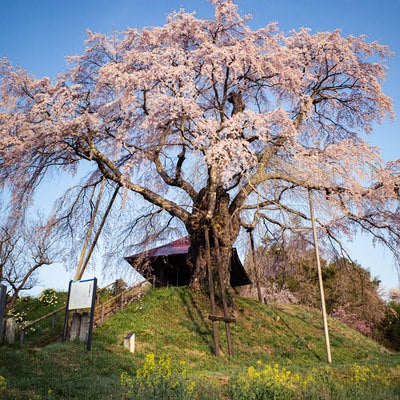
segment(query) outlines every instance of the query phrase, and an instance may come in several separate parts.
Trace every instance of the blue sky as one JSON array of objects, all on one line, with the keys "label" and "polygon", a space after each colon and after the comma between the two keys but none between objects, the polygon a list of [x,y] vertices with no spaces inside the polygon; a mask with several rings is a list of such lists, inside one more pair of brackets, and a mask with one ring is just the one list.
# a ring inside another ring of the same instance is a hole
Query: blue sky
[{"label": "blue sky", "polygon": [[[197,11],[199,17],[208,18],[212,16],[212,5],[205,0],[56,0],[0,0],[0,58],[6,56],[12,63],[30,71],[37,77],[47,76],[53,77],[67,68],[65,56],[83,53],[86,29],[98,32],[109,34],[114,30],[121,31],[128,27],[137,27],[163,25],[167,16],[171,11],[183,8],[189,11]],[[393,98],[396,114],[400,116],[400,31],[398,20],[400,13],[400,0],[339,0],[331,1],[308,0],[236,0],[243,14],[251,13],[254,19],[249,23],[254,29],[263,26],[270,22],[277,21],[282,30],[287,31],[304,26],[310,28],[314,32],[341,29],[343,34],[366,35],[369,41],[377,41],[390,47],[395,54],[388,62],[388,77],[383,86],[386,93]],[[370,269],[373,276],[378,276],[387,288],[396,287],[398,283],[397,273],[389,252],[379,248],[374,248],[368,239],[360,236],[350,247],[353,257],[364,267]],[[369,138],[369,142],[381,148],[385,160],[400,158],[400,142],[397,137],[400,125],[397,120],[393,122],[389,121],[377,127],[375,133]],[[66,288],[72,273],[67,273],[53,267],[40,277],[42,287]],[[40,197],[40,207],[51,207],[42,199],[56,196],[56,192]]]}]

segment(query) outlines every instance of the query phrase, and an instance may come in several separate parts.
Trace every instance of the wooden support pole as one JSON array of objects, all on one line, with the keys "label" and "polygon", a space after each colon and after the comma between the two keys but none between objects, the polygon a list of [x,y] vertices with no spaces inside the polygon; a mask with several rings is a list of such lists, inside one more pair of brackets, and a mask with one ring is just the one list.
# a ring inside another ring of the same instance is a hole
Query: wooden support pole
[{"label": "wooden support pole", "polygon": [[[215,301],[214,284],[211,263],[210,243],[209,238],[209,232],[207,226],[204,231],[205,239],[205,251],[208,279],[209,290],[210,304],[211,314],[215,314],[216,309],[215,305]],[[216,356],[221,356],[221,350],[219,346],[218,327],[217,320],[212,320],[213,335],[214,347],[214,351]]]},{"label": "wooden support pole", "polygon": [[105,223],[116,197],[119,190],[119,186],[117,186],[110,201],[104,214],[102,218],[102,220],[98,229],[91,245],[87,256],[80,270],[80,276],[79,278],[80,280],[87,266],[93,252],[98,240]]},{"label": "wooden support pole", "polygon": [[218,269],[219,280],[221,292],[225,322],[225,328],[228,347],[228,352],[229,356],[233,356],[233,347],[231,335],[230,324],[229,319],[230,319],[229,315],[229,311],[226,296],[226,280],[224,274],[224,267],[226,267],[226,264],[223,259],[221,255],[219,244],[216,232],[212,232],[214,233],[214,244],[215,246]]},{"label": "wooden support pole", "polygon": [[123,311],[124,307],[124,295],[125,294],[121,293],[120,298],[120,311]]},{"label": "wooden support pole", "polygon": [[322,313],[323,322],[325,337],[326,345],[327,359],[328,363],[332,363],[330,343],[328,326],[326,308],[325,301],[324,290],[321,265],[319,252],[317,235],[315,219],[313,201],[312,194],[310,189],[308,189],[309,201],[310,210],[312,226],[317,266],[319,284],[321,301]]},{"label": "wooden support pole", "polygon": [[[95,220],[100,203],[105,184],[106,180],[107,179],[103,178],[100,189],[98,194],[93,212],[88,229],[83,246],[78,264],[75,276],[75,280],[80,280],[83,274],[82,266],[84,261],[85,256],[92,232]],[[93,194],[95,189],[94,187],[93,192]]]},{"label": "wooden support pole", "polygon": [[102,304],[101,307],[101,324],[104,323],[105,317],[105,304]]},{"label": "wooden support pole", "polygon": [[234,317],[228,317],[228,318],[224,316],[213,315],[209,315],[208,318],[209,320],[214,321],[232,322],[236,322],[236,318]]},{"label": "wooden support pole", "polygon": [[20,331],[19,338],[19,345],[22,346],[25,338],[25,329],[23,326]]},{"label": "wooden support pole", "polygon": [[248,231],[250,240],[251,254],[254,273],[255,278],[256,282],[255,281],[257,291],[258,301],[262,303],[263,302],[263,298],[262,296],[258,269],[256,263],[255,246],[254,242],[253,229],[249,229]]},{"label": "wooden support pole", "polygon": [[52,319],[51,326],[52,324],[52,329],[53,333],[55,331],[56,319],[56,314],[57,314],[55,311],[52,315]]}]

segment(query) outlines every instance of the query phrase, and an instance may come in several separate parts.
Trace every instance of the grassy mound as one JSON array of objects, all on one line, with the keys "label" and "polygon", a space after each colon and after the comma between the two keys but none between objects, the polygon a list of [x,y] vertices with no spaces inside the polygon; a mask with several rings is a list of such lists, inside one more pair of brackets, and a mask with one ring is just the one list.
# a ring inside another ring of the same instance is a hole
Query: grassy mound
[{"label": "grassy mound", "polygon": [[[312,385],[320,389],[312,398],[375,398],[366,396],[367,390],[361,390],[359,397],[354,394],[350,397],[348,392],[356,380],[374,381],[376,386],[385,385],[391,390],[381,399],[400,394],[400,388],[392,383],[394,375],[399,371],[400,355],[391,353],[374,342],[333,319],[329,320],[333,365],[327,369],[324,337],[320,312],[298,305],[262,304],[238,297],[236,307],[236,323],[231,324],[234,356],[213,357],[213,343],[209,313],[208,299],[204,295],[190,292],[187,288],[154,289],[141,300],[134,303],[95,330],[91,352],[87,353],[82,343],[55,343],[42,348],[28,347],[8,347],[3,345],[0,349],[0,376],[4,377],[8,388],[0,392],[0,398],[13,399],[108,399],[135,398],[136,388],[130,380],[139,369],[142,379],[151,379],[152,384],[159,379],[165,387],[172,375],[170,365],[177,365],[179,377],[190,377],[193,391],[194,382],[207,382],[207,387],[197,391],[193,398],[216,398],[214,393],[220,393],[221,398],[251,398],[248,392],[239,393],[247,385],[236,385],[241,379],[245,382],[254,382],[245,390],[252,390],[256,387],[266,387],[266,380],[278,381],[280,375],[300,374],[302,378],[284,385],[285,390],[298,384],[305,385],[308,378],[324,370],[324,380],[339,377],[342,389],[335,386],[335,393],[342,393],[342,397],[322,390],[321,381]],[[132,355],[123,345],[124,337],[131,332],[135,333],[136,351]],[[219,336],[222,349],[226,351],[225,329],[222,321],[219,325]],[[150,368],[145,362],[150,353],[156,355]],[[126,378],[125,384],[121,385],[121,376]],[[162,398],[154,393],[152,398]],[[288,392],[282,391],[287,399]],[[190,398],[182,396],[173,398]],[[174,383],[175,390],[179,385]]]}]

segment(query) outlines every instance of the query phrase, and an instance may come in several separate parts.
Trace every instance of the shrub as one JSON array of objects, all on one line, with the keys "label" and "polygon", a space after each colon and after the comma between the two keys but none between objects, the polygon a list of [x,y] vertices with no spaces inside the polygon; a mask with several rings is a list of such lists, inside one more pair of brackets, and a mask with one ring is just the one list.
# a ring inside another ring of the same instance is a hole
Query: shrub
[{"label": "shrub", "polygon": [[58,299],[57,292],[53,289],[45,289],[41,291],[41,292],[38,299],[41,303],[48,306],[51,305],[57,305],[58,301]]},{"label": "shrub", "polygon": [[115,295],[116,295],[122,292],[128,288],[128,286],[126,282],[121,278],[120,278],[116,280],[112,286],[112,294]]},{"label": "shrub", "polygon": [[358,331],[364,335],[367,336],[371,335],[371,333],[374,327],[373,323],[361,318],[355,313],[348,310],[348,307],[351,305],[348,303],[343,306],[339,306],[331,312],[331,316],[340,320],[348,326]]},{"label": "shrub", "polygon": [[14,307],[7,312],[7,317],[13,318],[19,328],[23,326],[26,321],[26,312],[22,311],[17,311]]},{"label": "shrub", "polygon": [[381,340],[385,346],[395,351],[400,351],[400,303],[390,302],[386,308],[385,317],[378,326],[377,330]]}]

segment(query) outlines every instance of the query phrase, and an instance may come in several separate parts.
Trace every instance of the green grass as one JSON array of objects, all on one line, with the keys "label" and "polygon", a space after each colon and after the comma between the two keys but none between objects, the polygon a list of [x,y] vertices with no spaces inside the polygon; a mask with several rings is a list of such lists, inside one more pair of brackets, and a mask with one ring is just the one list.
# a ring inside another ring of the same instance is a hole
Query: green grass
[{"label": "green grass", "polygon": [[15,316],[18,324],[18,330],[24,324],[28,324],[47,314],[55,313],[54,326],[51,316],[31,326],[28,325],[25,330],[24,343],[25,345],[42,346],[52,342],[59,338],[63,328],[65,307],[67,293],[57,293],[55,300],[50,304],[45,304],[37,298],[25,297],[21,298],[17,305],[11,310],[11,314]]},{"label": "green grass", "polygon": [[[0,346],[0,375],[6,379],[8,390],[6,399],[111,399],[132,398],[119,383],[122,372],[134,377],[136,370],[142,366],[147,354],[153,353],[158,357],[162,356],[174,363],[184,362],[188,375],[196,381],[208,382],[209,389],[215,387],[229,399],[229,382],[233,382],[251,366],[277,364],[303,376],[312,373],[322,375],[319,384],[324,380],[337,380],[335,395],[308,398],[344,399],[358,398],[369,399],[400,399],[400,386],[378,377],[382,370],[382,376],[397,373],[396,365],[400,365],[400,354],[391,353],[373,341],[350,329],[338,321],[330,319],[329,324],[333,363],[331,367],[332,374],[326,372],[326,358],[324,337],[320,311],[297,305],[263,305],[247,299],[238,298],[236,305],[236,323],[231,324],[234,353],[234,357],[227,357],[224,323],[219,324],[220,343],[224,353],[222,357],[213,357],[213,341],[211,333],[211,324],[208,319],[209,309],[207,296],[190,292],[187,288],[154,289],[140,301],[136,302],[95,330],[91,352],[87,352],[81,343],[54,343],[44,347],[35,347],[34,339],[23,346]],[[373,368],[369,379],[378,388],[380,383],[388,387],[384,391],[377,389],[374,394],[370,386],[360,386],[359,393],[349,397],[354,363],[364,368]],[[123,345],[123,339],[130,332],[135,332],[136,350],[132,355]]]}]

